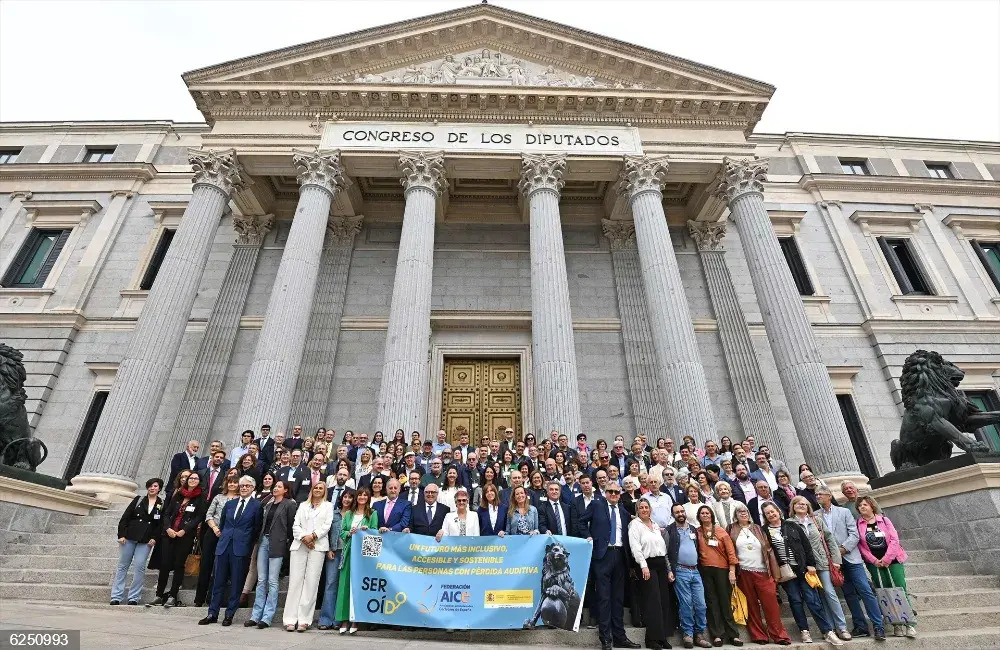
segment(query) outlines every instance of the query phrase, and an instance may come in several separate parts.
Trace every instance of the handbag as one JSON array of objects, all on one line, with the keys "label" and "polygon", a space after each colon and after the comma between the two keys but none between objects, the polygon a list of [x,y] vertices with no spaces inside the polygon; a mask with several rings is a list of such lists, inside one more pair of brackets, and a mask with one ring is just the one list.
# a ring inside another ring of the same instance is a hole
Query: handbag
[{"label": "handbag", "polygon": [[[192,547],[191,553],[186,557],[184,567],[184,576],[198,576],[200,572],[201,556],[201,543],[202,539],[201,535],[198,535]],[[199,523],[199,529],[201,527]]]},{"label": "handbag", "polygon": [[841,568],[833,562],[832,556],[830,552],[829,547],[824,534],[823,533],[823,526],[814,516],[821,539],[822,540],[827,557],[832,584],[836,587],[843,587],[844,583],[844,577]]},{"label": "handbag", "polygon": [[915,623],[916,614],[912,608],[905,588],[893,586],[891,573],[886,566],[884,574],[881,569],[877,566],[875,570],[879,576],[887,575],[889,586],[876,588],[875,595],[884,619],[887,624],[900,625],[911,625]]},{"label": "handbag", "polygon": [[731,608],[734,621],[739,625],[746,626],[748,617],[748,606],[746,597],[738,586],[734,586],[731,597]]},{"label": "handbag", "polygon": [[778,582],[782,583],[787,582],[796,578],[796,574],[792,568],[789,564],[785,564],[779,566],[779,575]]}]

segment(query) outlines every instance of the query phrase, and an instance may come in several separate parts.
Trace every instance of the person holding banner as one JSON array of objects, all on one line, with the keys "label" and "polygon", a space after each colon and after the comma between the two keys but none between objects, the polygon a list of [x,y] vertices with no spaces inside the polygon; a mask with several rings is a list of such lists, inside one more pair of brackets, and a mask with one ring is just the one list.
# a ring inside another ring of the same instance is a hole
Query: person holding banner
[{"label": "person holding banner", "polygon": [[578,537],[576,518],[573,514],[572,507],[561,501],[562,487],[558,481],[550,480],[546,486],[547,498],[541,501],[539,511],[539,529],[544,530],[546,534],[551,534]]},{"label": "person holding banner", "polygon": [[293,525],[293,540],[290,547],[289,579],[283,618],[286,631],[305,632],[312,623],[318,591],[318,584],[329,544],[327,536],[332,522],[332,504],[326,500],[326,481],[318,481],[311,486],[309,499],[298,506]]},{"label": "person holding banner", "polygon": [[[446,506],[437,502],[439,487],[432,482],[424,488],[424,498],[422,503],[414,509],[411,525],[414,534],[433,536],[442,528],[445,515],[451,510]],[[404,528],[402,532],[407,533],[411,532],[411,528]]]},{"label": "person holding banner", "polygon": [[469,494],[462,486],[454,496],[455,511],[446,514],[442,528],[435,534],[435,538],[439,543],[443,536],[480,536],[479,517],[469,511]]},{"label": "person holding banner", "polygon": [[378,528],[380,533],[391,532],[400,532],[409,525],[412,512],[412,508],[409,502],[399,498],[401,485],[397,479],[389,479],[387,486],[387,495],[386,499],[373,505],[378,517]]},{"label": "person holding banner", "polygon": [[480,534],[484,536],[505,536],[507,517],[507,509],[503,507],[497,486],[491,483],[483,485],[479,513],[479,522]]},{"label": "person holding banner", "polygon": [[[357,625],[350,622],[351,580],[350,562],[351,546],[351,537],[359,530],[373,529],[377,527],[377,516],[371,507],[371,492],[366,488],[361,488],[356,492],[354,507],[342,515],[341,539],[343,543],[339,588],[337,596],[336,619],[341,621],[340,633],[348,632],[353,635],[358,631]],[[429,493],[432,486],[436,497],[437,485],[430,484],[425,491],[425,496]]]},{"label": "person holding banner", "polygon": [[669,565],[666,558],[666,543],[658,524],[651,519],[651,505],[648,500],[641,499],[635,502],[637,517],[628,524],[629,545],[632,553],[641,570],[641,580],[638,581],[643,620],[645,624],[645,645],[652,650],[660,650],[673,648],[667,639],[676,625],[672,595],[668,581]]},{"label": "person holding banner", "polygon": [[531,505],[527,490],[523,485],[517,485],[510,490],[510,503],[507,515],[506,535],[533,535],[538,534],[538,512],[535,506]]}]

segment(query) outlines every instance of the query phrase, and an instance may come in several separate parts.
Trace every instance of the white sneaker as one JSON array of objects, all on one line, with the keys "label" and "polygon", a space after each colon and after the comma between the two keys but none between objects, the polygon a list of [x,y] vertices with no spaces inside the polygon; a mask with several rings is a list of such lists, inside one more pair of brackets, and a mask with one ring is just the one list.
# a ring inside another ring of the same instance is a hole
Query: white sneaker
[{"label": "white sneaker", "polygon": [[801,633],[801,641],[804,643],[812,643],[813,640],[809,631],[804,629]]},{"label": "white sneaker", "polygon": [[917,634],[916,630],[914,625],[905,625],[905,636],[909,638],[916,638]]},{"label": "white sneaker", "polygon": [[904,637],[904,626],[893,624],[893,636],[898,637]]},{"label": "white sneaker", "polygon": [[827,642],[834,646],[843,646],[844,642],[838,637],[836,631],[830,630],[824,637]]},{"label": "white sneaker", "polygon": [[837,636],[842,640],[846,641],[852,639],[852,635],[845,629],[838,629],[837,632]]}]

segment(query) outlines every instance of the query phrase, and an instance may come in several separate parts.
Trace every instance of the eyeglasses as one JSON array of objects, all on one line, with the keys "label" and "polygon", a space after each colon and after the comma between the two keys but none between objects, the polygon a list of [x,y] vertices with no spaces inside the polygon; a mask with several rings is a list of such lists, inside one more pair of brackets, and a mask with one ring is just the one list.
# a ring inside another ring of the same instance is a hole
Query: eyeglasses
[{"label": "eyeglasses", "polygon": [[621,491],[619,490],[606,490],[606,494],[613,494],[617,495],[621,493]]},{"label": "eyeglasses", "polygon": [[455,502],[458,503],[467,503],[468,501],[468,499],[455,499]]}]

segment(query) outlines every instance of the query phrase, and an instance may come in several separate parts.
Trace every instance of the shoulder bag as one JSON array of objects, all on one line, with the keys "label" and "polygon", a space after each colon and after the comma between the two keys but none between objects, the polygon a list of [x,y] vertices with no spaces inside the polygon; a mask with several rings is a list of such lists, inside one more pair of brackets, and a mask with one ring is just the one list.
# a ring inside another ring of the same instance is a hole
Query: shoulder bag
[{"label": "shoulder bag", "polygon": [[824,532],[824,526],[822,522],[817,520],[814,514],[814,519],[826,553],[832,582],[835,587],[843,587],[844,583],[844,577],[840,567],[833,563],[832,556],[829,549]]}]

